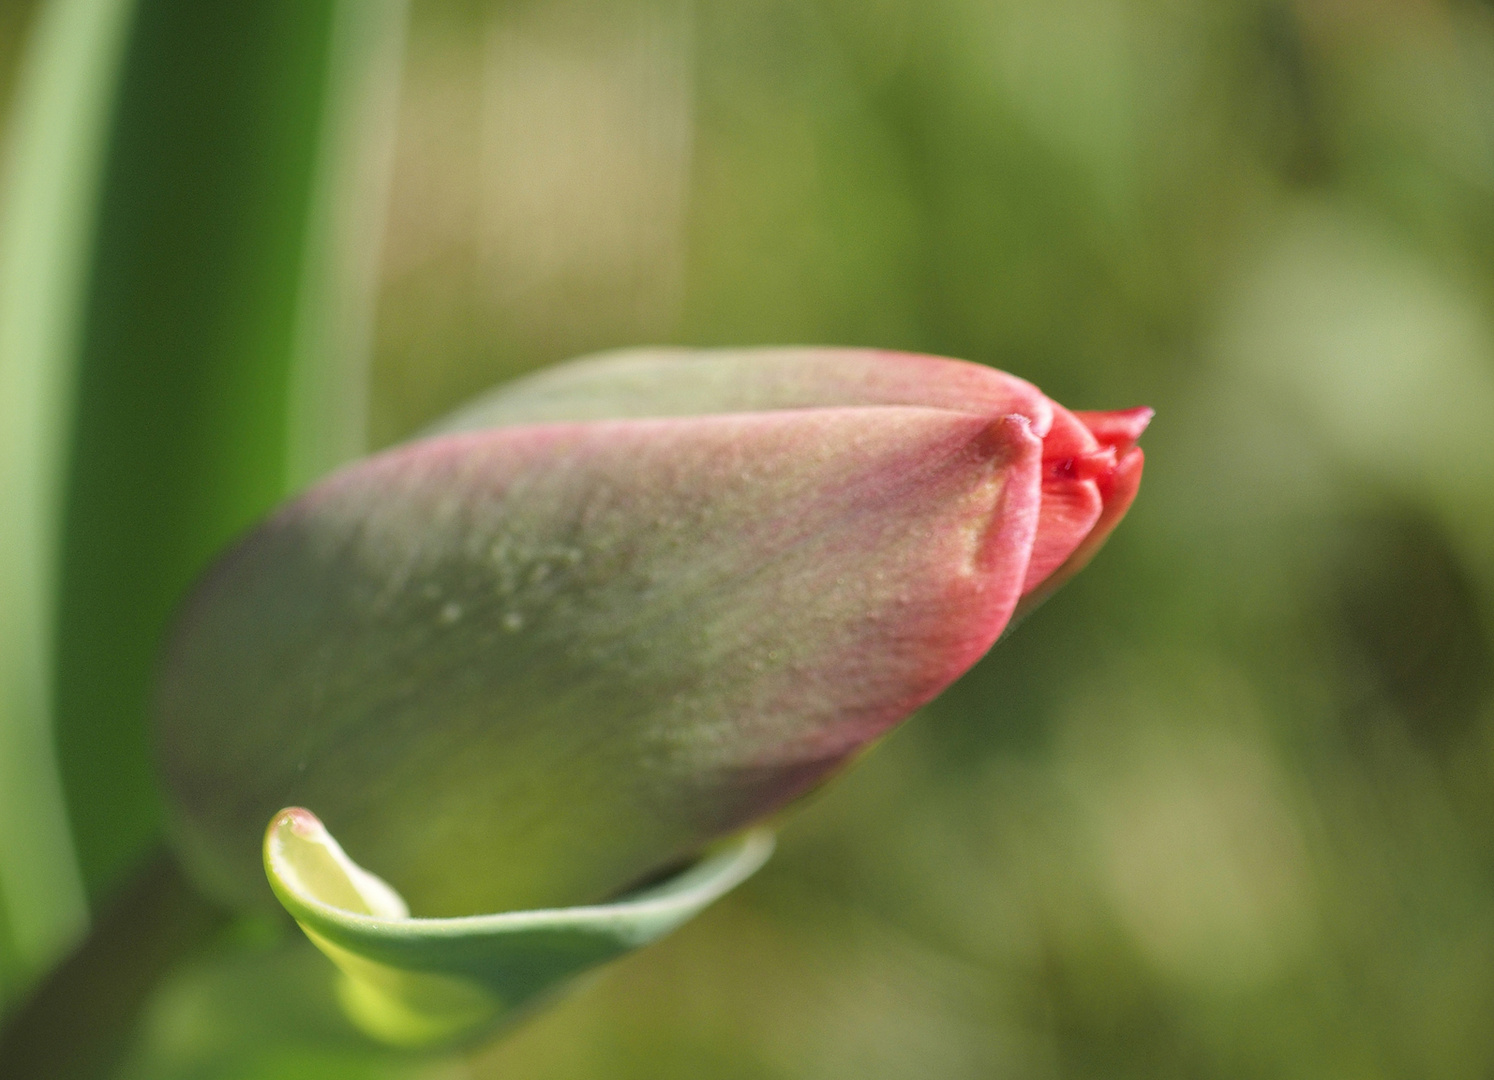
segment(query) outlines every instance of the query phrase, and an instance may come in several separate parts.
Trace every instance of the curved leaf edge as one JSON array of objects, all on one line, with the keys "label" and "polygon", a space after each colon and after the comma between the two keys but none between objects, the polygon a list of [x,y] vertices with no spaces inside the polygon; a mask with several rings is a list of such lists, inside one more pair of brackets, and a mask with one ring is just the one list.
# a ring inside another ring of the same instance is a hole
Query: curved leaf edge
[{"label": "curved leaf edge", "polygon": [[272,890],[306,935],[339,969],[338,995],[349,1020],[367,1035],[388,1045],[417,1049],[474,1041],[515,1020],[581,973],[651,942],[677,928],[757,871],[771,855],[776,841],[769,829],[751,829],[715,847],[696,863],[661,882],[610,903],[457,917],[414,918],[395,889],[354,862],[315,815],[299,807],[276,813],[264,836],[264,864]]}]

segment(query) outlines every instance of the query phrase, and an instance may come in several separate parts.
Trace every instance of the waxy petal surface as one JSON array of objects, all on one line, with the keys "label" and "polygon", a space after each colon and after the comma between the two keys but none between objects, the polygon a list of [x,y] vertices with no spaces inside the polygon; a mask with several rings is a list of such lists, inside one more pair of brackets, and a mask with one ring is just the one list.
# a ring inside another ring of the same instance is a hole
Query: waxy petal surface
[{"label": "waxy petal surface", "polygon": [[1138,492],[1144,464],[1144,453],[1139,447],[1131,447],[1122,454],[1114,467],[1096,486],[1102,504],[1100,513],[1092,528],[1068,557],[1044,580],[1024,587],[1024,594],[1012,618],[1013,626],[1086,566],[1104,544],[1110,534],[1125,515]]},{"label": "waxy petal surface", "polygon": [[[846,348],[765,348],[701,350],[654,348],[605,353],[552,367],[494,389],[446,418],[434,430],[444,432],[482,429],[524,423],[700,415],[765,410],[870,406],[925,406],[994,417],[1012,414],[1028,417],[1033,433],[1045,438],[1054,424],[1055,405],[1031,383],[984,365],[929,355]],[[1087,430],[1069,415],[1072,437],[1091,449],[1096,445]]]},{"label": "waxy petal surface", "polygon": [[[435,432],[478,430],[522,423],[697,415],[759,410],[846,406],[930,406],[989,416],[1023,415],[1045,443],[1041,516],[1022,592],[1044,598],[1092,557],[1121,515],[1107,516],[1108,527],[1095,537],[1104,504],[1097,477],[1115,467],[1114,454],[1101,455],[1102,465],[1092,461],[1098,452],[1135,443],[1151,418],[1151,409],[1076,413],[1055,404],[1031,383],[990,367],[942,357],[879,350],[820,347],[699,350],[659,348],[614,351],[553,367],[495,389],[442,421]],[[1059,582],[1047,581],[1062,566],[1065,570]],[[1087,556],[1074,558],[1082,544]]]},{"label": "waxy petal surface", "polygon": [[1053,425],[1044,440],[1042,505],[1037,538],[1025,581],[1019,617],[1036,606],[1088,563],[1129,507],[1139,485],[1143,459],[1133,445],[1149,424],[1154,412],[1145,407],[1109,412],[1072,412],[1055,404]]},{"label": "waxy petal surface", "polygon": [[1138,407],[1127,410],[1107,411],[1081,411],[1073,414],[1086,426],[1101,444],[1126,450],[1137,441],[1147,428],[1154,415],[1154,410],[1148,407]]},{"label": "waxy petal surface", "polygon": [[791,800],[942,689],[991,646],[1019,601],[1038,522],[1042,446],[1026,420],[923,407],[817,408],[478,430],[413,442],[345,469],[284,508],[230,553],[191,597],[168,644],[157,705],[159,760],[178,801],[178,827],[187,848],[227,893],[263,891],[257,856],[264,824],[285,805],[312,807],[359,862],[397,888],[418,915],[447,916],[593,902]]},{"label": "waxy petal surface", "polygon": [[1037,589],[1079,548],[1101,517],[1103,501],[1095,480],[1050,475],[1048,462],[1044,462],[1039,523],[1022,590],[1025,595]]}]

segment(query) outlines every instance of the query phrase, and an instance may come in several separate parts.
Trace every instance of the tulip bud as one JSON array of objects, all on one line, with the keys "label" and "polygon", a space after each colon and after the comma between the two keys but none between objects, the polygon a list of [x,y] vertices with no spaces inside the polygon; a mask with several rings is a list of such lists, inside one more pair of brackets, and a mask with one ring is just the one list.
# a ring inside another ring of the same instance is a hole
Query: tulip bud
[{"label": "tulip bud", "polygon": [[[345,468],[283,508],[228,552],[188,599],[167,645],[156,709],[158,753],[187,860],[220,894],[251,899],[265,890],[256,857],[267,821],[265,858],[279,896],[333,958],[394,962],[324,911],[345,910],[399,938],[401,925],[448,923],[487,913],[595,904],[784,806],[956,679],[994,643],[1011,620],[1084,564],[1128,507],[1141,477],[1140,434],[1151,412],[1071,414],[1016,377],[956,360],[859,350],[658,351],[612,354],[556,367],[487,395],[423,437]],[[728,881],[753,859],[738,852],[701,865]],[[489,977],[472,1001],[517,1002]],[[402,953],[395,970],[451,973],[427,954],[424,968]],[[677,896],[701,897],[698,873]],[[374,874],[348,860],[333,834]]]}]

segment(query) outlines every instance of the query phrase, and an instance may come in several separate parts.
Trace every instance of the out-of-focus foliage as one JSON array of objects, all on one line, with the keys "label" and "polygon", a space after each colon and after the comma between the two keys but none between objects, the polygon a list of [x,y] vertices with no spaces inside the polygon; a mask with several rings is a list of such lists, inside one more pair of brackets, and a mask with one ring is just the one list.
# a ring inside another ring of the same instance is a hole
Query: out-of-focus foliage
[{"label": "out-of-focus foliage", "polygon": [[[44,0],[31,11],[6,148],[0,326],[5,441],[0,446],[5,572],[0,658],[0,750],[6,771],[0,815],[6,861],[0,884],[0,1000],[17,996],[78,929],[85,888],[98,913],[160,840],[161,813],[149,761],[144,718],[158,636],[180,593],[214,551],[300,481],[361,450],[366,396],[357,336],[358,282],[374,275],[349,270],[383,208],[362,178],[377,175],[377,111],[399,69],[403,0],[282,0],[217,10],[181,0]],[[66,797],[66,815],[43,800],[49,779]],[[45,873],[47,890],[26,882]]]},{"label": "out-of-focus foliage", "polygon": [[1148,473],[1135,509],[1095,564],[913,723],[786,825],[775,862],[720,907],[497,1045],[445,1063],[411,1064],[316,1041],[312,1014],[282,1024],[283,1046],[257,1039],[229,988],[327,977],[276,955],[180,972],[150,1005],[134,1075],[269,1077],[773,1078],[1486,1077],[1494,1067],[1494,178],[1494,7],[1477,0],[592,0],[414,0],[379,302],[369,423],[376,443],[393,442],[495,380],[586,350],[645,341],[715,344],[824,341],[921,349],[998,364],[1076,408],[1153,404]]},{"label": "out-of-focus foliage", "polygon": [[119,61],[131,9],[128,0],[65,0],[40,6],[25,37],[24,62],[11,64],[15,85],[0,167],[0,516],[0,864],[0,1001],[11,999],[54,964],[86,930],[89,913],[58,766],[53,724],[63,506],[71,453],[67,417],[72,411],[83,319],[81,299],[91,275],[90,257]]}]

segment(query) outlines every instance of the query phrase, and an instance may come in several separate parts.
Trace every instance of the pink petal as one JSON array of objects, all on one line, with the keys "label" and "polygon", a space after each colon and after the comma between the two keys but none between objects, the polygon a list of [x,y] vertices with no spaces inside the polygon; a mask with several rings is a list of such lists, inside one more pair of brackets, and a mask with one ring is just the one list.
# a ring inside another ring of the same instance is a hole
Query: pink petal
[{"label": "pink petal", "polygon": [[871,407],[525,426],[433,438],[396,448],[343,470],[276,514],[228,555],[192,596],[168,645],[157,708],[159,757],[176,799],[180,833],[222,891],[263,891],[258,833],[283,805],[309,806],[366,866],[400,890],[419,914],[460,914],[591,901],[785,804],[941,690],[991,647],[1017,604],[1038,520],[1041,444],[1022,417],[992,418],[944,409]]},{"label": "pink petal", "polygon": [[1103,505],[1098,518],[1088,534],[1061,565],[1045,580],[1025,592],[1012,618],[1013,626],[1088,564],[1126,513],[1138,492],[1144,464],[1144,453],[1139,447],[1132,447],[1123,453],[1115,467],[1097,486]]},{"label": "pink petal", "polygon": [[1079,560],[1069,571],[1076,572],[1085,565],[1128,511],[1139,489],[1144,463],[1144,452],[1138,447],[1131,447],[1122,454],[1114,470],[1098,483],[1104,506],[1100,518],[1087,538],[1072,558]]},{"label": "pink petal", "polygon": [[1029,610],[1077,572],[1090,560],[1125,512],[1139,485],[1141,459],[1121,469],[1120,461],[1149,424],[1154,410],[1144,407],[1108,412],[1072,412],[1054,403],[1054,426],[1044,441],[1043,503],[1037,538],[1024,587],[1024,596],[1033,595],[1031,604],[1024,599],[1022,612]]},{"label": "pink petal", "polygon": [[[655,348],[605,353],[549,368],[499,387],[452,414],[438,425],[435,432],[478,430],[522,423],[700,415],[781,409],[888,405],[942,408],[994,417],[1012,414],[1027,416],[1034,434],[1046,438],[1053,424],[1053,403],[1027,381],[983,365],[934,356],[878,350],[816,347],[698,350]],[[1095,445],[1085,430],[1075,422],[1071,436]]]},{"label": "pink petal", "polygon": [[1043,584],[1073,553],[1090,533],[1100,519],[1102,511],[1102,499],[1095,482],[1090,479],[1057,479],[1045,475],[1041,488],[1041,505],[1038,528],[1022,591],[1026,595]]},{"label": "pink petal", "polygon": [[1135,443],[1146,429],[1154,415],[1154,410],[1148,407],[1138,407],[1127,410],[1111,411],[1087,411],[1074,414],[1094,435],[1101,444],[1124,449]]},{"label": "pink petal", "polygon": [[1044,440],[1043,459],[1042,501],[1036,538],[1023,589],[1024,594],[1035,590],[1072,554],[1098,521],[1102,508],[1100,495],[1093,478],[1113,466],[1113,453],[1103,450],[1089,430],[1072,412],[1053,403],[1053,425]]}]

